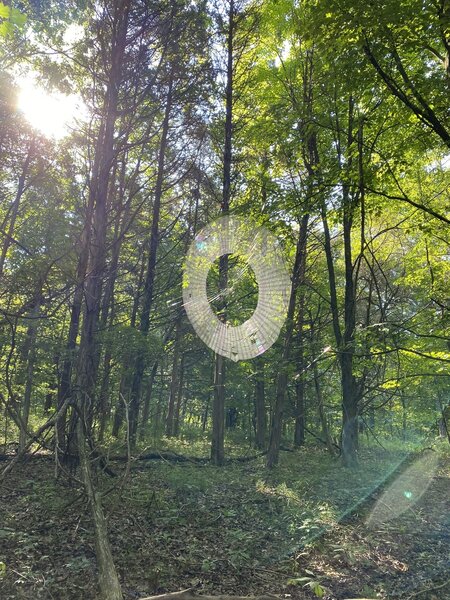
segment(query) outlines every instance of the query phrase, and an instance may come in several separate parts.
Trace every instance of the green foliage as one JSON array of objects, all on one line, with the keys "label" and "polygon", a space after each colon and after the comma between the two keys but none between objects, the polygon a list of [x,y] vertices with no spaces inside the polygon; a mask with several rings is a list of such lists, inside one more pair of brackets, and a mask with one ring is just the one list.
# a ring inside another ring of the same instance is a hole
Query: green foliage
[{"label": "green foliage", "polygon": [[15,31],[23,29],[27,19],[26,15],[14,7],[5,5],[3,2],[0,2],[0,37],[7,38],[12,36]]}]

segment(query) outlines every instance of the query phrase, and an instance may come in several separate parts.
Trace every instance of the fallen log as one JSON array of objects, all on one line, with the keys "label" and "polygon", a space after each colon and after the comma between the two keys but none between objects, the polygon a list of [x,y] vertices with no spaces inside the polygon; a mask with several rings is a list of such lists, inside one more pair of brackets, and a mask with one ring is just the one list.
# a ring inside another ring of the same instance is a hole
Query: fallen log
[{"label": "fallen log", "polygon": [[[163,451],[161,452],[151,452],[136,456],[132,460],[136,461],[157,460],[163,460],[171,462],[186,463],[192,463],[205,465],[210,463],[210,459],[205,457],[196,457],[181,455],[176,453]],[[225,464],[242,463],[249,462],[265,455],[267,452],[262,452],[255,455],[239,457],[229,458],[225,460]],[[112,456],[108,459],[113,462],[127,462],[127,456]]]},{"label": "fallen log", "polygon": [[[187,456],[171,452],[160,451],[162,452],[150,452],[130,458],[134,461],[161,460],[165,461],[183,463],[191,463],[205,465],[210,463],[210,459],[205,457],[197,457]],[[110,462],[126,462],[130,459],[124,455],[119,455],[107,457],[101,453],[98,449],[92,449],[92,457],[98,460],[102,470],[112,477],[118,476],[106,464]],[[264,451],[250,456],[232,457],[225,459],[225,464],[243,463],[250,462],[266,455],[268,451]],[[26,456],[28,458],[53,460],[53,455],[48,452],[35,452]],[[0,461],[7,461],[15,457],[17,454],[9,453],[4,454],[0,454]],[[282,447],[279,450],[287,452],[294,452],[292,448]],[[79,460],[75,455],[66,454],[65,458],[72,458]]]},{"label": "fallen log", "polygon": [[193,592],[192,589],[187,589],[180,591],[142,598],[139,600],[280,600],[280,597],[272,594],[265,594],[257,596],[247,596],[223,595],[200,595]]}]

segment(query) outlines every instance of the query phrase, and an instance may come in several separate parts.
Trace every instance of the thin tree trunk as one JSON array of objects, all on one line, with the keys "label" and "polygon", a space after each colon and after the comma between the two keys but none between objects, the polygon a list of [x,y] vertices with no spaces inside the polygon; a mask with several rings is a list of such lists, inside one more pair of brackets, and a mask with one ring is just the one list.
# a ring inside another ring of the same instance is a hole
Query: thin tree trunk
[{"label": "thin tree trunk", "polygon": [[[91,235],[93,206],[94,200],[93,195],[89,195],[84,224],[80,245],[81,247],[77,265],[76,286],[74,292],[73,300],[70,312],[70,320],[69,327],[65,349],[63,355],[64,356],[58,392],[57,406],[59,411],[65,404],[67,399],[71,394],[71,389],[72,371],[75,358],[75,354],[80,324],[80,320],[84,290],[84,282],[86,274],[89,256],[89,244]],[[61,411],[60,416],[56,424],[55,430],[56,434],[56,450],[64,454],[66,447],[65,433],[66,423],[66,411]]]},{"label": "thin tree trunk", "polygon": [[127,397],[127,391],[129,388],[130,380],[129,373],[126,371],[122,373],[119,388],[119,396],[118,396],[115,410],[112,429],[112,433],[113,437],[118,438],[121,427],[125,418],[125,406],[124,401]]},{"label": "thin tree trunk", "polygon": [[305,227],[305,231],[300,231],[300,236],[303,241],[303,246],[301,250],[301,258],[300,271],[298,312],[297,321],[297,340],[298,344],[297,361],[297,367],[300,375],[296,381],[296,412],[294,436],[294,444],[297,448],[305,444],[305,390],[304,367],[304,337],[305,293],[303,284],[305,279],[307,247],[307,234],[308,220],[307,218],[302,221],[301,227]]},{"label": "thin tree trunk", "polygon": [[[150,324],[150,313],[153,301],[157,252],[159,243],[159,221],[165,171],[165,162],[172,105],[174,76],[173,77],[173,66],[169,78],[165,110],[162,126],[162,131],[159,152],[152,216],[152,222],[149,245],[148,259],[145,282],[143,304],[139,329],[143,336],[147,336]],[[131,391],[130,414],[130,441],[131,447],[135,447],[139,413],[141,389],[145,366],[144,356],[140,355],[136,361]]]},{"label": "thin tree trunk", "polygon": [[153,387],[157,372],[158,368],[158,361],[155,361],[152,368],[147,384],[146,393],[145,391],[142,419],[140,427],[140,438],[142,439],[144,436],[145,430],[148,424],[149,419],[151,398],[152,398]]},{"label": "thin tree trunk", "polygon": [[329,453],[333,456],[335,456],[335,452],[332,439],[330,433],[327,419],[325,414],[324,407],[323,398],[321,389],[317,363],[313,357],[313,366],[314,384],[316,393],[317,403],[318,412],[322,430],[322,434],[326,443],[327,448]]},{"label": "thin tree trunk", "polygon": [[276,390],[275,405],[273,410],[270,437],[266,466],[272,468],[277,465],[279,458],[280,445],[282,436],[283,416],[286,391],[288,379],[288,365],[290,357],[294,327],[294,315],[297,290],[300,283],[302,261],[306,245],[306,241],[308,221],[309,215],[303,215],[296,248],[296,253],[292,278],[289,304],[286,322],[286,327],[281,360],[278,371],[276,383]]},{"label": "thin tree trunk", "polygon": [[220,355],[216,355],[215,364],[214,391],[212,411],[212,426],[211,455],[211,461],[214,465],[219,466],[223,465],[224,461],[224,429],[225,387],[225,358]]},{"label": "thin tree trunk", "polygon": [[107,347],[103,361],[103,369],[102,378],[99,395],[99,421],[98,438],[100,442],[103,441],[105,431],[108,419],[109,419],[111,411],[111,406],[109,397],[110,393],[110,380],[112,355],[110,349]]},{"label": "thin tree trunk", "polygon": [[11,243],[14,233],[15,225],[18,215],[20,202],[25,191],[26,185],[26,179],[29,173],[30,163],[35,150],[35,139],[33,136],[22,168],[22,171],[19,177],[17,190],[11,209],[11,214],[10,216],[8,230],[3,242],[0,257],[0,278],[2,277],[7,253]]},{"label": "thin tree trunk", "polygon": [[[299,349],[298,352],[297,363],[300,375],[296,381],[296,411],[294,437],[294,446],[299,447],[303,446],[305,442],[305,390],[305,384],[303,371],[304,369],[304,356],[303,333],[303,320],[299,318],[297,336]],[[303,307],[299,308],[299,314]]]},{"label": "thin tree trunk", "polygon": [[28,423],[31,404],[31,398],[36,355],[36,342],[38,318],[40,310],[41,298],[40,295],[31,314],[31,321],[27,333],[27,343],[29,347],[27,358],[26,380],[25,385],[24,398],[21,413],[21,424],[19,438],[19,452],[23,450],[27,442]]},{"label": "thin tree trunk", "polygon": [[264,370],[265,362],[263,357],[259,356],[256,360],[255,401],[255,445],[257,449],[265,450],[266,444],[266,436],[267,422],[265,404],[265,375]]},{"label": "thin tree trunk", "polygon": [[[225,216],[229,211],[231,195],[232,140],[233,116],[233,79],[234,75],[233,58],[233,50],[235,19],[234,10],[234,0],[229,0],[227,44],[227,65],[225,99],[225,119],[222,194],[221,213]],[[216,353],[215,362],[214,391],[212,413],[211,461],[216,466],[224,465],[224,416],[225,402],[226,358]],[[219,266],[219,291],[226,289],[228,276],[228,256],[221,256]],[[226,320],[226,301],[221,319]]]},{"label": "thin tree trunk", "polygon": [[174,347],[171,379],[167,414],[166,419],[166,436],[171,437],[174,435],[174,422],[179,380],[179,361],[180,349],[181,327],[181,314],[177,319],[175,330]]},{"label": "thin tree trunk", "polygon": [[[344,321],[344,328],[343,343],[340,354],[342,385],[343,411],[342,449],[344,465],[351,467],[357,463],[358,436],[358,398],[356,382],[353,372],[353,362],[355,347],[354,335],[356,318],[355,311],[356,306],[354,272],[352,257],[351,239],[354,205],[350,193],[349,184],[343,183],[343,226],[344,248],[345,274]],[[350,96],[349,100],[348,149],[354,140],[352,131],[353,125],[354,99]],[[351,155],[348,159],[349,170],[351,167]]]},{"label": "thin tree trunk", "polygon": [[[110,329],[113,325],[114,319],[114,291],[121,249],[124,237],[123,234],[128,224],[129,210],[130,202],[124,212],[122,206],[115,224],[114,231],[114,241],[112,245],[112,255],[108,271],[109,272],[102,301],[101,316],[101,329],[106,328],[108,322]],[[110,389],[109,391],[112,355],[111,349],[107,345],[103,359],[102,378],[99,395],[99,426],[98,437],[99,441],[103,440],[105,429],[111,410],[111,404],[109,398]],[[118,197],[122,200],[125,184],[125,162],[124,160],[121,171]],[[123,403],[120,397],[119,402]]]},{"label": "thin tree trunk", "polygon": [[165,376],[164,369],[165,371],[165,361],[163,356],[160,365],[160,381],[159,396],[156,405],[155,415],[154,422],[154,437],[156,438],[160,428],[161,417],[163,408],[163,403]]},{"label": "thin tree trunk", "polygon": [[180,425],[181,407],[183,399],[183,394],[184,372],[184,364],[185,356],[184,353],[181,357],[179,372],[179,381],[177,395],[175,410],[173,431],[174,436],[179,436],[180,429]]}]

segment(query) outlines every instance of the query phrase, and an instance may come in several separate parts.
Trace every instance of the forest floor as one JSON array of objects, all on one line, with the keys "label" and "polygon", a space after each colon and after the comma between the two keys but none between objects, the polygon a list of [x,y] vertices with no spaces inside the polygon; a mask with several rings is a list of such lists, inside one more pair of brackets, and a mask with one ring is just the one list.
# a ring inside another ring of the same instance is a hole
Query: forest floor
[{"label": "forest floor", "polygon": [[[102,475],[101,486],[108,491],[104,500],[115,561],[127,600],[167,591],[195,588],[197,593],[251,595],[270,592],[292,600],[322,597],[328,599],[370,598],[427,600],[450,599],[450,454],[439,452],[439,462],[430,483],[424,474],[424,494],[399,517],[369,526],[366,521],[381,494],[378,486],[402,460],[405,454],[372,448],[361,451],[361,466],[352,472],[317,448],[304,448],[294,452],[283,452],[279,468],[267,473],[262,458],[246,463],[232,463],[220,468],[198,463],[175,463],[164,460],[133,463],[127,483]],[[52,460],[36,458],[17,466],[7,477],[0,490],[0,600],[93,600],[97,598],[95,558],[90,514],[78,486],[54,480]],[[112,467],[119,472],[125,465],[113,462]]]}]

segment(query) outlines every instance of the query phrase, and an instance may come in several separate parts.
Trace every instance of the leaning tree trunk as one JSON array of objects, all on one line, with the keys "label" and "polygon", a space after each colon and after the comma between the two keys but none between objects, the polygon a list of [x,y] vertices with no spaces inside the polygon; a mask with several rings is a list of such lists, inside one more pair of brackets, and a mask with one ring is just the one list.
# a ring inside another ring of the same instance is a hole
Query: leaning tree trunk
[{"label": "leaning tree trunk", "polygon": [[31,160],[35,150],[35,139],[33,136],[18,181],[17,190],[11,208],[9,220],[8,230],[4,238],[0,254],[0,278],[2,277],[7,253],[12,241],[16,222],[19,211],[19,206],[23,195],[26,189],[26,180],[29,174]]},{"label": "leaning tree trunk", "polygon": [[93,478],[92,467],[90,461],[86,439],[85,426],[81,418],[77,424],[77,444],[79,451],[81,475],[89,505],[94,526],[95,549],[99,575],[99,583],[101,595],[103,600],[123,600],[122,591],[114,564],[108,536],[106,519],[103,511],[100,493],[96,490]]}]

